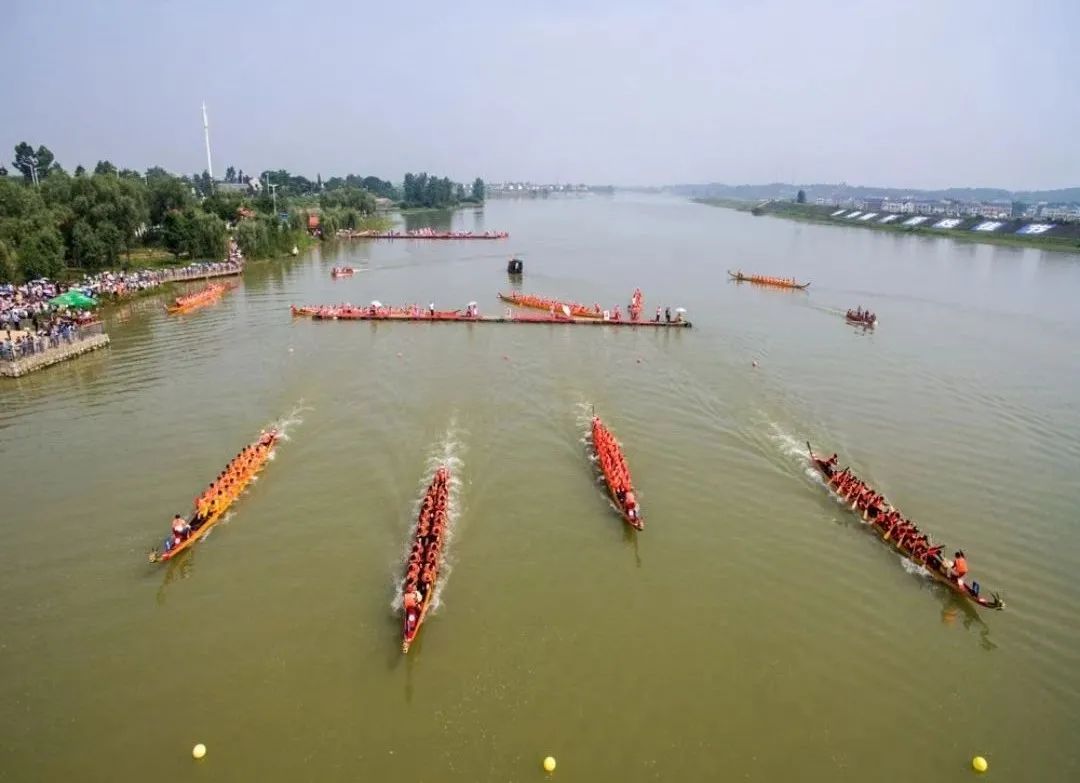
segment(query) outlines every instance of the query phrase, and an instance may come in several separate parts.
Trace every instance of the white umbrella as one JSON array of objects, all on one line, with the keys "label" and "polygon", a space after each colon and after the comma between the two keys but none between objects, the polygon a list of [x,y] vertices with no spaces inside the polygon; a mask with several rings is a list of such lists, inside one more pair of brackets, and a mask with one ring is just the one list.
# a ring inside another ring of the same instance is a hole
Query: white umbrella
[{"label": "white umbrella", "polygon": [[477,306],[478,303],[476,301],[472,301],[468,303],[468,306],[473,307]]},{"label": "white umbrella", "polygon": [[371,301],[371,306],[378,308],[380,308],[383,306],[382,303],[376,300]]},{"label": "white umbrella", "polygon": [[676,314],[677,313],[685,313],[688,311],[684,308],[680,307],[675,309]]}]

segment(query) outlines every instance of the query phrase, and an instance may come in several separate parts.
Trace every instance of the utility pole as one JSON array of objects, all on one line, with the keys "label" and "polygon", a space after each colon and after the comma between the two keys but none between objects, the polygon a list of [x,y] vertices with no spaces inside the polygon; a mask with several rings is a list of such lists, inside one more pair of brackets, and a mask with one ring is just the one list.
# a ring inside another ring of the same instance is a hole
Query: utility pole
[{"label": "utility pole", "polygon": [[268,187],[271,191],[272,199],[273,210],[275,217],[277,217],[276,196],[276,190],[278,186],[277,184],[269,185],[269,177],[267,177],[268,181]]},{"label": "utility pole", "polygon": [[213,192],[213,174],[210,143],[208,117],[205,102],[202,105],[202,110],[204,125],[204,132],[207,160],[207,169],[210,179],[210,191]]}]

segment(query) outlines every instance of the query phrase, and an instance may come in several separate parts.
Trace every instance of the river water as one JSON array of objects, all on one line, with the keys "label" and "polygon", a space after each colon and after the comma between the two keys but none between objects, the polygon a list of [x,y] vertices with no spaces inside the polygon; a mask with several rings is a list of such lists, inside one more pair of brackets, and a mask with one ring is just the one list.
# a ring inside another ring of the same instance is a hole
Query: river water
[{"label": "river water", "polygon": [[[500,242],[351,242],[284,262],[254,264],[221,304],[182,318],[165,316],[160,295],[125,304],[108,314],[111,349],[0,386],[0,460],[5,478],[0,555],[0,778],[7,780],[154,781],[541,781],[541,758],[554,754],[562,781],[955,781],[981,753],[998,780],[1080,780],[1080,622],[1080,526],[1080,257],[787,222],[651,196],[490,202],[484,211],[410,216],[408,225],[509,230]],[[522,291],[624,306],[639,285],[649,313],[658,304],[688,307],[692,330],[390,323],[321,323],[289,318],[288,305],[341,302],[465,306],[496,313],[510,253],[526,259]],[[937,539],[965,549],[975,579],[1007,600],[1004,612],[981,613],[907,566],[828,496],[806,461],[805,440],[852,466]],[[454,518],[439,603],[407,657],[402,655],[395,592],[419,495],[440,461],[455,471]],[[220,526],[177,563],[150,567],[145,554],[231,456],[273,421],[288,435],[266,470]],[[596,482],[583,442],[593,405],[622,442],[647,516],[646,530],[635,536],[617,519]],[[806,294],[730,283],[726,268],[812,280]],[[879,312],[876,332],[846,325],[842,310],[858,304]],[[352,280],[330,280],[330,267],[347,262],[362,270]],[[196,741],[210,749],[201,763],[189,758]]]}]

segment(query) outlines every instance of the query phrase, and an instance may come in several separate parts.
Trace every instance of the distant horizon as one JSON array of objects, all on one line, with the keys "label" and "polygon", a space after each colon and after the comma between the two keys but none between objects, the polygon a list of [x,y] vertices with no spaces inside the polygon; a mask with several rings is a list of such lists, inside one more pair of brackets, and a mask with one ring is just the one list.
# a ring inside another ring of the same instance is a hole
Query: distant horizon
[{"label": "distant horizon", "polygon": [[[540,185],[585,185],[595,187],[608,186],[625,190],[716,186],[732,188],[762,188],[776,186],[797,188],[824,187],[876,190],[909,191],[989,190],[1016,193],[1080,189],[1080,176],[1075,184],[1026,187],[1009,187],[997,185],[959,185],[935,186],[902,184],[898,185],[864,184],[842,180],[832,181],[796,181],[774,180],[744,181],[704,178],[682,181],[669,180],[655,184],[597,181],[569,177],[531,179],[491,177],[479,172],[463,178],[450,177],[455,181],[467,183],[479,176],[488,184],[525,183]],[[157,165],[178,176],[200,174],[206,169],[205,158],[202,166],[187,170],[172,168],[155,163],[138,166],[131,165],[126,161],[103,157],[87,162],[68,163],[56,147],[43,140],[12,136],[15,140],[6,146],[7,153],[0,153],[0,167],[6,168],[9,176],[19,176],[14,166],[14,147],[24,141],[36,147],[42,143],[54,153],[57,162],[68,174],[73,174],[78,165],[91,172],[99,161],[108,161],[120,169],[129,169],[143,173]],[[333,171],[321,170],[310,173],[277,163],[248,170],[230,161],[219,161],[214,160],[214,181],[224,182],[224,172],[230,167],[249,175],[284,169],[291,174],[305,177],[313,181],[320,176],[324,182],[333,177],[345,177],[349,175],[375,176],[398,185],[407,173],[423,173],[425,169],[418,167],[407,168],[396,174],[365,170]],[[440,176],[449,176],[444,172],[427,169],[427,173]]]}]

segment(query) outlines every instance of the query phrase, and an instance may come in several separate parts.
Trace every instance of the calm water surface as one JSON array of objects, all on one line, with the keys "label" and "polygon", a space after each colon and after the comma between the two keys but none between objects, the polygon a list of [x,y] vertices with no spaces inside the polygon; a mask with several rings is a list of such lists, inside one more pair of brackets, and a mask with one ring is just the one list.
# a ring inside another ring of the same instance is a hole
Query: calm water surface
[{"label": "calm water surface", "polygon": [[[222,304],[185,317],[165,317],[160,296],[128,303],[109,314],[110,349],[0,387],[0,463],[5,477],[0,555],[0,778],[7,780],[541,781],[540,758],[556,755],[559,780],[957,781],[976,752],[988,756],[995,780],[1080,780],[1080,623],[1080,530],[1080,257],[791,223],[668,200],[630,197],[490,203],[484,211],[409,217],[409,225],[510,230],[507,242],[355,242],[282,263],[255,264]],[[624,306],[639,285],[647,305],[687,306],[694,329],[661,331],[535,326],[321,323],[290,319],[289,304],[411,302],[496,311],[510,253],[526,258],[522,291]],[[939,540],[966,549],[974,578],[1007,599],[1006,611],[981,614],[906,565],[825,494],[804,455],[806,439],[854,467]],[[435,464],[455,468],[454,522],[439,604],[407,658],[400,653],[395,590],[418,497]],[[275,420],[289,436],[257,483],[211,535],[177,563],[150,568],[145,553],[232,455]],[[583,441],[592,405],[623,442],[648,519],[642,535],[628,534],[596,485]],[[811,279],[807,294],[730,284],[726,268]],[[849,328],[842,310],[860,304],[880,313],[875,333]],[[331,281],[329,268],[346,262],[363,270],[350,280]],[[210,754],[196,766],[188,752],[201,740]]]}]

